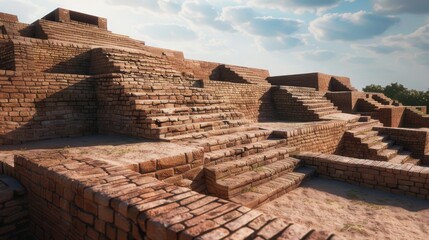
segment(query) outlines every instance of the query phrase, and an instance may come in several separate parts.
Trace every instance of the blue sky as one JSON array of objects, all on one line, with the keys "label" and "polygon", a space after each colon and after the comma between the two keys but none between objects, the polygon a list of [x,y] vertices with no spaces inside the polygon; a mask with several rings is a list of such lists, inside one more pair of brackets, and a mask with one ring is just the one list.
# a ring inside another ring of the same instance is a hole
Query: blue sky
[{"label": "blue sky", "polygon": [[85,0],[42,0],[38,1],[22,0],[0,0],[0,11],[17,14],[22,22],[32,22],[58,7],[70,9],[108,18],[109,30],[146,41],[148,45],[184,51],[186,58],[220,62],[268,69],[272,75],[279,75],[318,71],[331,74],[351,77],[353,84],[359,88],[372,83],[384,85],[394,82],[398,82],[410,88],[426,91],[429,87],[429,0],[238,0]]}]

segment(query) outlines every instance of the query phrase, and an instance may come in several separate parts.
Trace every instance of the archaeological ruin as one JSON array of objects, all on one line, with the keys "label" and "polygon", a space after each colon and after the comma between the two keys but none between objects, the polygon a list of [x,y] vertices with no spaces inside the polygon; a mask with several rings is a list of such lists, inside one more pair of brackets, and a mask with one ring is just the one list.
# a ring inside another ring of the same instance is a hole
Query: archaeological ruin
[{"label": "archaeological ruin", "polygon": [[409,107],[378,93],[363,93],[353,87],[349,78],[321,73],[312,73],[282,76],[270,76],[269,70],[187,59],[182,52],[148,46],[142,41],[110,32],[105,18],[59,8],[31,24],[21,23],[15,15],[0,12],[0,239],[312,239],[341,239],[331,229],[316,229],[255,209],[300,187],[301,182],[310,179],[329,178],[386,192],[429,200],[429,116],[425,107]]}]

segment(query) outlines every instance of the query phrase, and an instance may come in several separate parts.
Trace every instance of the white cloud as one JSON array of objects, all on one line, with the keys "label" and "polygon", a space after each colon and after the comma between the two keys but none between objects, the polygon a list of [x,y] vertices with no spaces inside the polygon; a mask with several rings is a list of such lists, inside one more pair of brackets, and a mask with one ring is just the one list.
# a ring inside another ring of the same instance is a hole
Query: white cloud
[{"label": "white cloud", "polygon": [[418,48],[424,50],[429,50],[429,23],[427,23],[427,24],[419,28],[414,32],[410,34],[406,35],[402,34],[391,36],[385,38],[384,41],[390,44],[405,47],[413,47]]},{"label": "white cloud", "polygon": [[353,47],[361,49],[364,49],[374,53],[381,54],[389,54],[398,51],[402,49],[401,47],[388,45],[384,44],[361,44],[359,45],[353,45]]},{"label": "white cloud", "polygon": [[391,26],[398,22],[400,20],[395,17],[377,15],[372,13],[368,13],[364,11],[360,11],[355,13],[342,13],[326,14],[312,21],[309,27],[310,32],[319,40],[343,40],[350,41],[370,38],[381,34],[387,30]]},{"label": "white cloud", "polygon": [[204,25],[209,26],[215,29],[223,31],[229,31],[233,30],[231,26],[227,23],[219,18],[219,14],[216,10],[208,1],[204,0],[190,0],[183,3],[181,13],[180,11],[181,16],[187,19],[197,25]]},{"label": "white cloud", "polygon": [[426,0],[373,0],[373,7],[375,11],[385,13],[405,13],[424,14],[429,13],[429,2]]},{"label": "white cloud", "polygon": [[146,25],[139,28],[139,31],[143,34],[157,40],[164,41],[191,41],[197,39],[197,34],[192,30],[186,27],[178,25],[172,24],[171,25],[167,24],[152,24],[150,25]]},{"label": "white cloud", "polygon": [[312,12],[324,10],[337,6],[340,0],[281,0],[283,1],[275,0],[251,0],[250,3],[256,6],[264,7],[268,8],[279,9],[283,11],[294,11],[298,13],[306,11],[312,11]]},{"label": "white cloud", "polygon": [[302,40],[296,37],[277,37],[273,38],[258,38],[257,41],[258,45],[259,45],[263,48],[268,51],[279,51],[289,49],[303,44]]},{"label": "white cloud", "polygon": [[32,1],[26,0],[16,0],[12,1],[8,0],[9,1],[0,1],[0,11],[3,12],[16,15],[18,16],[19,21],[24,22],[29,22],[27,23],[33,22],[38,19],[49,13],[48,11],[52,11],[54,9],[46,9],[41,6],[40,6]]},{"label": "white cloud", "polygon": [[302,59],[310,60],[315,61],[323,61],[331,59],[336,55],[334,52],[327,50],[316,50],[312,51],[308,51],[298,52],[297,55]]},{"label": "white cloud", "polygon": [[293,19],[283,18],[277,18],[270,16],[258,16],[251,8],[243,7],[228,7],[224,8],[221,16],[222,19],[228,22],[237,29],[238,29],[251,35],[255,35],[265,37],[276,37],[288,35],[297,32],[302,24],[302,21]]},{"label": "white cloud", "polygon": [[180,11],[182,3],[185,1],[183,0],[106,0],[107,3],[115,5],[130,7],[137,7],[145,9],[153,12],[160,13],[176,13]]},{"label": "white cloud", "polygon": [[351,63],[358,64],[365,64],[373,62],[374,60],[373,58],[361,56],[349,56],[344,59],[344,60]]}]

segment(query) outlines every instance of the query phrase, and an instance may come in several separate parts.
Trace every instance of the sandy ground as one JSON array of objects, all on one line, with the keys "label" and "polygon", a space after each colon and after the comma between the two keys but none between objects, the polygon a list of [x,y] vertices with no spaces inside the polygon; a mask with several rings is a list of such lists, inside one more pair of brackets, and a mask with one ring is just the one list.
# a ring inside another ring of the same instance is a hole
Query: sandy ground
[{"label": "sandy ground", "polygon": [[123,136],[109,135],[100,135],[86,136],[46,140],[31,142],[19,145],[5,146],[0,146],[0,161],[13,163],[13,156],[16,154],[30,154],[33,152],[45,151],[50,150],[61,151],[65,154],[86,158],[86,157],[104,161],[117,165],[126,165],[133,164],[157,158],[178,155],[187,152],[192,152],[195,148],[191,146],[187,146],[179,145],[174,143],[135,138]]},{"label": "sandy ground", "polygon": [[405,196],[401,196],[357,186],[342,182],[320,178],[313,178],[291,192],[275,200],[263,205],[258,209],[264,212],[288,219],[292,222],[304,224],[315,229],[325,230],[345,239],[390,239],[394,240],[403,239],[429,240],[429,201]]}]

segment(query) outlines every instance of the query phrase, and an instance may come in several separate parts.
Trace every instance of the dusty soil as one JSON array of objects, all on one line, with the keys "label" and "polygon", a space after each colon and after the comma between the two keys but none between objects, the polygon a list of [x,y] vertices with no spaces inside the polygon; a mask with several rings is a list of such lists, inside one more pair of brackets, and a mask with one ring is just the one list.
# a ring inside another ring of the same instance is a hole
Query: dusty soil
[{"label": "dusty soil", "polygon": [[313,178],[291,192],[275,200],[263,205],[258,209],[264,212],[288,219],[292,222],[306,225],[315,229],[326,230],[346,239],[417,239],[425,240],[429,239],[429,201],[405,196],[400,196],[380,191],[361,187],[337,181],[319,178]]},{"label": "dusty soil", "polygon": [[85,157],[105,161],[117,165],[126,165],[133,164],[157,158],[177,155],[194,150],[195,148],[191,146],[187,146],[179,145],[174,143],[135,138],[123,136],[109,135],[93,135],[89,136],[56,139],[25,143],[25,144],[9,146],[0,146],[0,161],[8,162],[12,164],[14,155],[23,153],[28,154],[35,152],[51,150],[57,151],[61,151],[66,154],[69,154],[73,156],[85,158]]}]

